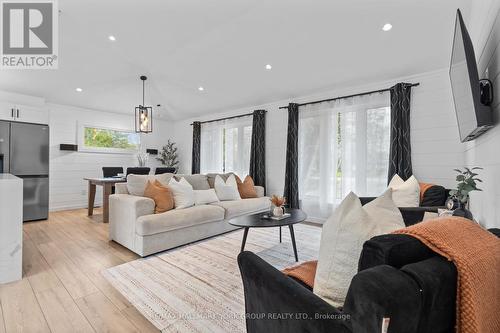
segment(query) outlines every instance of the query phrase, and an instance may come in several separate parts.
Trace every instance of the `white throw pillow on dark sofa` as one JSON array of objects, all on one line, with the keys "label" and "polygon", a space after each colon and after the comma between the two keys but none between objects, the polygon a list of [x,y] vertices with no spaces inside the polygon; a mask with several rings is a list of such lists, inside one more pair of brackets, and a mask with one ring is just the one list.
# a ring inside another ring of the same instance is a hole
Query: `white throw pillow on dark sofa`
[{"label": "white throw pillow on dark sofa", "polygon": [[393,200],[397,207],[419,207],[420,203],[420,186],[418,181],[413,175],[405,181],[398,175],[394,175],[389,184],[388,187],[393,190],[392,195]]},{"label": "white throw pillow on dark sofa", "polygon": [[358,263],[364,242],[375,236],[388,233],[405,227],[401,213],[392,200],[392,190],[390,188],[379,197],[362,207],[358,197],[353,192],[349,193],[332,215],[323,225],[321,239],[319,256],[313,292],[335,307],[343,306],[346,295],[352,279],[357,272]]},{"label": "white throw pillow on dark sofa", "polygon": [[225,182],[218,174],[215,178],[214,186],[217,196],[220,201],[237,200],[241,199],[238,189],[237,183],[234,174],[231,174]]}]

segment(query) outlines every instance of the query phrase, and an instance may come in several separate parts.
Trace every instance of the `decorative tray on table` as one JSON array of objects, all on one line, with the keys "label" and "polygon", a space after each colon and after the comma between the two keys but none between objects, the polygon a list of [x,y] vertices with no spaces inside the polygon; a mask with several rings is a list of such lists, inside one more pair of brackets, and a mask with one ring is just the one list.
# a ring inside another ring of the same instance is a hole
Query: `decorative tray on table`
[{"label": "decorative tray on table", "polygon": [[285,213],[281,216],[274,216],[267,214],[262,215],[261,217],[262,219],[273,220],[282,220],[287,218],[291,216],[291,214],[289,213]]}]

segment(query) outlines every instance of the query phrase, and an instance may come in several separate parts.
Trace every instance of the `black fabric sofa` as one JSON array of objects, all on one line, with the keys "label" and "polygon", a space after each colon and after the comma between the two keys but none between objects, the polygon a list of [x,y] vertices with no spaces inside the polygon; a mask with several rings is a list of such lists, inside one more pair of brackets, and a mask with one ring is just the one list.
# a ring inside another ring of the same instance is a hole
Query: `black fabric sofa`
[{"label": "black fabric sofa", "polygon": [[[237,257],[244,285],[247,333],[273,332],[280,333],[327,332],[331,333],[350,332],[376,333],[381,332],[383,318],[390,318],[388,332],[397,333],[441,333],[454,332],[455,319],[456,281],[456,269],[453,263],[433,252],[418,240],[410,236],[390,234],[375,237],[364,244],[358,267],[358,273],[352,280],[343,309],[335,308],[314,294],[308,287],[285,275],[251,252],[243,252]],[[500,229],[490,229],[490,231],[500,237]]]}]

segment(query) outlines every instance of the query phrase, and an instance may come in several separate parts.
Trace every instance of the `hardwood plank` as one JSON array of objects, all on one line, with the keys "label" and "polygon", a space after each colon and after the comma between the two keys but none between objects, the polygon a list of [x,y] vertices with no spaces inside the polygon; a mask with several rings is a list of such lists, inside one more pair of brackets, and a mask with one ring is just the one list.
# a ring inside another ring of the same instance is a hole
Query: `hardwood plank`
[{"label": "hardwood plank", "polygon": [[53,333],[59,332],[63,333],[68,332],[94,332],[94,331],[90,324],[73,300],[67,290],[62,285],[58,287],[46,289],[40,292],[35,292],[36,297],[41,307],[50,328]]},{"label": "hardwood plank", "polygon": [[23,249],[23,271],[24,273],[23,278],[27,278],[29,281],[34,291],[40,291],[60,286],[61,285],[60,281],[45,260],[32,241],[30,237],[24,238]]},{"label": "hardwood plank", "polygon": [[135,307],[131,306],[124,309],[122,312],[127,319],[134,324],[134,326],[138,328],[141,332],[146,333],[160,332],[160,330],[158,329],[143,316]]},{"label": "hardwood plank", "polygon": [[6,332],[50,332],[48,325],[29,283],[27,279],[23,279],[23,280],[8,284],[2,285],[0,288],[0,296],[4,318]]},{"label": "hardwood plank", "polygon": [[49,233],[52,240],[58,247],[64,249],[67,256],[70,260],[82,270],[89,280],[121,310],[131,306],[131,305],[122,294],[117,291],[100,273],[107,268],[115,266],[125,262],[109,252],[92,248],[87,248],[81,244],[78,237],[71,237],[69,233],[65,233],[64,231],[59,229],[59,225],[55,224],[48,228]]},{"label": "hardwood plank", "polygon": [[86,319],[80,311],[67,291],[28,236],[24,240],[23,263],[25,274],[25,278],[28,278],[43,313],[52,332],[93,332],[92,328]]},{"label": "hardwood plank", "polygon": [[39,245],[39,250],[47,262],[73,298],[76,299],[97,292],[98,290],[92,283],[84,273],[80,270],[78,266],[73,263],[55,243],[52,242]]},{"label": "hardwood plank", "polygon": [[81,298],[76,301],[76,302],[81,311],[82,311],[93,327],[98,332],[140,332],[102,293],[98,292]]},{"label": "hardwood plank", "polygon": [[[144,332],[159,332],[120,292],[119,293],[101,273],[107,268],[137,259],[138,256],[124,247],[108,239],[108,225],[96,222],[99,218],[95,216],[88,218],[86,209],[50,212],[48,220],[26,223],[23,227],[23,280],[0,287],[0,333],[13,332],[87,332],[91,331]],[[96,209],[97,214],[103,209]]]},{"label": "hardwood plank", "polygon": [[29,222],[24,225],[23,224],[23,229],[26,233],[36,245],[47,243],[51,241],[50,236],[38,227],[40,223],[34,222]]}]

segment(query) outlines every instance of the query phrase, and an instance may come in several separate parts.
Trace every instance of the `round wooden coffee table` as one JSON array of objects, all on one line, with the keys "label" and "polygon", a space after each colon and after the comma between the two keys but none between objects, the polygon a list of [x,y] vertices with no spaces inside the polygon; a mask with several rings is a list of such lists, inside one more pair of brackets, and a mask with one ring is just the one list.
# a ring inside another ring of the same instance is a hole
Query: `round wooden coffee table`
[{"label": "round wooden coffee table", "polygon": [[261,218],[268,213],[261,213],[233,218],[228,221],[231,225],[245,228],[241,246],[241,252],[244,251],[246,241],[249,229],[252,228],[257,228],[280,227],[280,243],[281,241],[281,227],[285,226],[289,227],[295,259],[298,262],[298,256],[293,226],[294,224],[302,222],[308,217],[301,209],[286,209],[286,213],[292,214],[291,216],[281,220],[265,219]]}]

